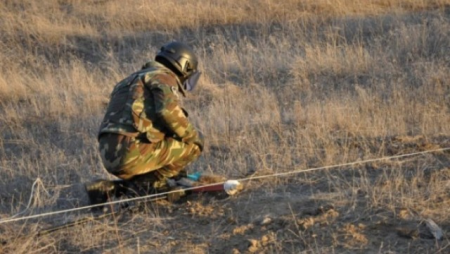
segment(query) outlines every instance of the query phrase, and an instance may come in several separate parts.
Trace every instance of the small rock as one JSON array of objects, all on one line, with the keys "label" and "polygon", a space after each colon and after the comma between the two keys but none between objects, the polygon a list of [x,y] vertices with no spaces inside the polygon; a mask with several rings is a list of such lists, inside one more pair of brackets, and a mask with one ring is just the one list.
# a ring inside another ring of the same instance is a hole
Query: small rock
[{"label": "small rock", "polygon": [[249,242],[249,247],[258,247],[259,245],[259,241],[255,239],[250,239],[248,240]]},{"label": "small rock", "polygon": [[260,247],[260,242],[258,240],[254,239],[250,239],[248,240],[249,242],[249,246],[248,250],[250,253],[254,253],[258,251]]},{"label": "small rock", "polygon": [[232,254],[241,254],[241,253],[238,249],[234,248],[232,251]]},{"label": "small rock", "polygon": [[435,239],[440,240],[443,238],[443,232],[441,228],[432,220],[431,219],[427,219],[425,222],[432,235],[433,235]]},{"label": "small rock", "polygon": [[265,236],[262,236],[261,240],[261,244],[264,246],[267,245],[270,240],[270,239],[267,235],[263,235]]},{"label": "small rock", "polygon": [[269,217],[267,217],[262,220],[261,225],[266,225],[272,222],[272,219]]},{"label": "small rock", "polygon": [[396,230],[398,235],[402,237],[404,237],[410,239],[417,239],[419,236],[419,230],[415,228],[401,227],[403,228],[397,228]]}]

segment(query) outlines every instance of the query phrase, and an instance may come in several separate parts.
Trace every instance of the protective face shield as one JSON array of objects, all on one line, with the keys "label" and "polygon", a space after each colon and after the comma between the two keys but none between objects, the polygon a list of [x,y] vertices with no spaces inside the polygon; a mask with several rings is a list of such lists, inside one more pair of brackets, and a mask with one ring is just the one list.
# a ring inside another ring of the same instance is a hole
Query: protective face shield
[{"label": "protective face shield", "polygon": [[193,73],[188,79],[184,81],[183,85],[185,89],[186,90],[190,92],[194,89],[197,84],[198,81],[201,75],[201,72],[197,71],[198,72]]}]

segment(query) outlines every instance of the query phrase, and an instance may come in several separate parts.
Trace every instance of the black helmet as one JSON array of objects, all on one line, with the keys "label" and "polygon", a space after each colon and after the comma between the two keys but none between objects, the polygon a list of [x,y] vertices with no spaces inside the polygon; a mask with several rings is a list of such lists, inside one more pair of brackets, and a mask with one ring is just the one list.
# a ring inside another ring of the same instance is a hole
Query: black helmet
[{"label": "black helmet", "polygon": [[196,85],[200,77],[201,73],[197,70],[198,66],[198,61],[196,56],[193,50],[187,45],[183,43],[179,42],[171,42],[161,47],[160,51],[159,51],[154,59],[167,67],[177,74],[181,81],[184,89],[188,91],[192,91]]},{"label": "black helmet", "polygon": [[187,45],[183,43],[179,42],[170,42],[161,47],[160,51],[156,54],[155,60],[165,65],[177,74],[183,82],[191,76],[197,71],[198,61],[193,50]]}]

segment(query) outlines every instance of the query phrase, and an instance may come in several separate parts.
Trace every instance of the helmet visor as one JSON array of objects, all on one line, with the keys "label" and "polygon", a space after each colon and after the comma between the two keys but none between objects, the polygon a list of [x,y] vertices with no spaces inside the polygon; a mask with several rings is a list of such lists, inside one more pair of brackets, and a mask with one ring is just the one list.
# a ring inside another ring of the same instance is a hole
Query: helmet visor
[{"label": "helmet visor", "polygon": [[195,87],[196,86],[199,79],[201,75],[201,72],[196,72],[192,74],[188,79],[184,81],[184,87],[187,91],[191,92]]}]

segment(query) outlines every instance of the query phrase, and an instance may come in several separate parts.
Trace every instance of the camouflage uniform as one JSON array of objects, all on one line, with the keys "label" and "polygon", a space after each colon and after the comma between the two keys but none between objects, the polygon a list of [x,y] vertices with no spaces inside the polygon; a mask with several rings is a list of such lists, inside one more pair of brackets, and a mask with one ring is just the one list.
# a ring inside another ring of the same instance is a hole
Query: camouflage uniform
[{"label": "camouflage uniform", "polygon": [[101,124],[98,136],[100,153],[104,166],[109,172],[124,180],[128,180],[135,176],[153,172],[161,180],[165,178],[176,176],[185,166],[199,157],[202,149],[192,141],[199,138],[199,134],[187,118],[187,113],[180,105],[180,94],[185,96],[185,92],[177,76],[171,71],[157,62],[148,62],[143,69],[127,77],[116,85],[111,95],[111,99],[104,118]]}]

